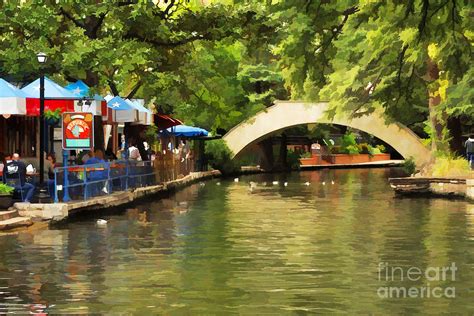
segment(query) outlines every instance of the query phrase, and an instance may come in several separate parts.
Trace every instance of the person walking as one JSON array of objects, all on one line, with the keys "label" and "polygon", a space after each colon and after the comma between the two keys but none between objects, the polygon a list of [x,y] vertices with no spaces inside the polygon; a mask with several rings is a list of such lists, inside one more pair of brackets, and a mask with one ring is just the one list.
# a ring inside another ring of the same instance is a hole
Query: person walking
[{"label": "person walking", "polygon": [[470,165],[471,169],[473,169],[474,167],[474,134],[470,134],[468,139],[465,143],[467,159]]}]

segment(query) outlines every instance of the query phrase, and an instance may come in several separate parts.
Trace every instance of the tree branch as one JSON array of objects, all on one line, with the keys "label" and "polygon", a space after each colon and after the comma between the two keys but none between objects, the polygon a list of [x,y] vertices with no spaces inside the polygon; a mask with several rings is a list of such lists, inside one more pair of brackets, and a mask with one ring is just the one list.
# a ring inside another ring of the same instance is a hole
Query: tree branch
[{"label": "tree branch", "polygon": [[429,0],[423,0],[422,9],[422,18],[418,26],[419,33],[418,42],[420,41],[425,28],[428,14],[429,6]]},{"label": "tree branch", "polygon": [[133,88],[127,96],[126,98],[129,99],[134,97],[134,96],[142,85],[142,82],[140,81],[138,81],[134,88]]},{"label": "tree branch", "polygon": [[115,96],[119,96],[119,94],[120,94],[114,81],[113,82],[113,78],[109,79],[107,79],[108,84],[111,89],[112,94]]},{"label": "tree branch", "polygon": [[74,18],[71,14],[66,11],[61,7],[60,6],[60,11],[62,15],[69,19],[71,21],[78,27],[85,29],[85,25],[78,20]]}]

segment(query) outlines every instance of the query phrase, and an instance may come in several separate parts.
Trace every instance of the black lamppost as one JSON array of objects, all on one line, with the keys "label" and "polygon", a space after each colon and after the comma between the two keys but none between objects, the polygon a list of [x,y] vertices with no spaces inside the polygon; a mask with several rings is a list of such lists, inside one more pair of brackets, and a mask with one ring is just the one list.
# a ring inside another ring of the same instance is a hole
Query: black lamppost
[{"label": "black lamppost", "polygon": [[38,198],[45,198],[46,191],[44,188],[44,144],[45,131],[44,108],[44,103],[45,99],[44,92],[45,88],[44,87],[44,73],[42,68],[41,70],[43,64],[47,62],[47,55],[44,53],[38,53],[37,56],[38,61],[40,64],[40,90],[39,88],[40,96],[40,109],[39,122],[40,128],[39,161],[39,188],[40,192]]}]

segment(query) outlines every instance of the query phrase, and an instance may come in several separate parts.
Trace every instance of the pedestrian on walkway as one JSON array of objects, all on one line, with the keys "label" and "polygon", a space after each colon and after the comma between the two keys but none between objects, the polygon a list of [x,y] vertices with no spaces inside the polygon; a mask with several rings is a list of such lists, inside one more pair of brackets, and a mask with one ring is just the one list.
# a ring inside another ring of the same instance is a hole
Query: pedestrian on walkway
[{"label": "pedestrian on walkway", "polygon": [[471,169],[473,169],[474,167],[474,134],[470,134],[468,139],[465,143],[467,159],[470,165]]}]

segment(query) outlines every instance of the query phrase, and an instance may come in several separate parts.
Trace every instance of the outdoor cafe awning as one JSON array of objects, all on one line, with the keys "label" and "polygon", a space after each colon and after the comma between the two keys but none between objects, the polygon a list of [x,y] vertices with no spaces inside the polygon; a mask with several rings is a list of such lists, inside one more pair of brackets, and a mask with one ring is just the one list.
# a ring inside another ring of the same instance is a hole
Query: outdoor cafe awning
[{"label": "outdoor cafe awning", "polygon": [[112,118],[113,122],[122,123],[133,122],[137,122],[139,118],[138,117],[137,109],[129,102],[118,96],[113,97],[109,95],[104,98],[107,100],[107,107],[113,111]]},{"label": "outdoor cafe awning", "polygon": [[[69,111],[74,111],[74,99],[78,98],[71,92],[67,90],[45,76],[44,88],[45,87],[44,95],[45,99],[45,111],[49,110],[53,111],[59,108],[62,112]],[[38,116],[40,111],[40,79],[38,79],[21,89],[27,95],[26,102],[26,114],[32,116]]]},{"label": "outdoor cafe awning", "polygon": [[3,79],[0,78],[0,114],[5,116],[10,115],[26,115],[26,99],[27,95],[22,91],[9,83]]},{"label": "outdoor cafe awning", "polygon": [[181,125],[184,123],[179,120],[163,114],[156,114],[154,116],[153,115],[154,125],[158,127],[158,130],[163,130],[177,125]]},{"label": "outdoor cafe awning", "polygon": [[102,105],[106,103],[104,98],[97,94],[93,95],[90,92],[90,87],[85,83],[81,80],[79,80],[64,87],[72,93],[78,98],[74,103],[75,112],[88,112],[97,115],[107,116],[107,110],[105,106]]}]

